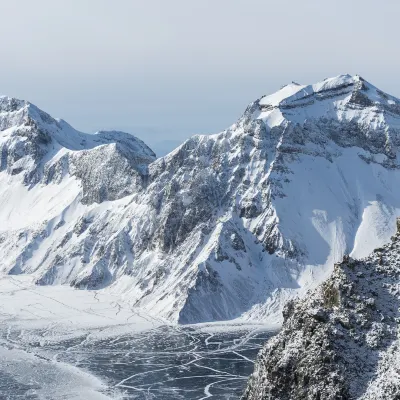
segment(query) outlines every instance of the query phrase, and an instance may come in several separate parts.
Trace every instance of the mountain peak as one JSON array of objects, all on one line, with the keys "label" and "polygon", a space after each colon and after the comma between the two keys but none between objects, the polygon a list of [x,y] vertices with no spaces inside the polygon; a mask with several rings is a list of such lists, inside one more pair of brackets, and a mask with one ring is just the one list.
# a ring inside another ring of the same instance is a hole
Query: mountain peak
[{"label": "mountain peak", "polygon": [[265,96],[260,100],[260,105],[265,106],[279,107],[280,105],[284,105],[290,102],[297,101],[301,99],[326,90],[332,90],[352,85],[356,82],[360,81],[360,79],[357,75],[353,76],[346,74],[331,78],[328,78],[315,84],[305,85],[293,82],[284,86],[278,91],[273,94]]},{"label": "mountain peak", "polygon": [[142,186],[148,173],[148,166],[156,157],[153,151],[143,142],[131,134],[117,131],[102,131],[92,134],[80,132],[61,119],[56,119],[29,102],[6,96],[0,96],[0,172],[4,171],[17,184],[22,184],[31,189],[37,185],[57,184],[78,179],[83,189],[81,195],[83,202],[90,203],[121,198],[133,192]]},{"label": "mountain peak", "polygon": [[54,118],[33,104],[28,101],[2,95],[0,98],[0,132],[9,129],[12,131],[3,134],[3,136],[13,135],[14,130],[29,129],[40,130],[43,134],[48,136],[48,140],[55,140],[60,146],[70,150],[88,150],[104,144],[115,143],[121,143],[123,147],[133,151],[142,153],[144,157],[148,158],[149,162],[155,160],[155,155],[153,151],[139,139],[131,134],[119,131],[99,131],[94,134],[84,133],[75,129],[64,120]]},{"label": "mountain peak", "polygon": [[[286,109],[311,105],[318,101],[328,100],[334,98],[341,101],[338,106],[349,103],[354,104],[363,97],[363,101],[358,105],[369,106],[379,105],[386,106],[390,106],[396,103],[400,103],[398,99],[385,93],[366,81],[360,75],[353,75],[345,74],[323,80],[314,84],[304,85],[293,82],[283,87],[273,94],[262,97],[259,102],[260,109],[267,111],[275,108]],[[354,93],[360,93],[364,94],[361,96],[354,96]]]}]

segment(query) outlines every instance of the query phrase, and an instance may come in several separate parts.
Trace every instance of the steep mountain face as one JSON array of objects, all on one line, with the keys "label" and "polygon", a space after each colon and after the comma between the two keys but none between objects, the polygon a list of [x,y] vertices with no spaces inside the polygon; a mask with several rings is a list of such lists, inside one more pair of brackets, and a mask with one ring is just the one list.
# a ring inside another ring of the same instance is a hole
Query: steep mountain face
[{"label": "steep mountain face", "polygon": [[249,381],[243,400],[327,399],[400,399],[400,329],[400,235],[399,230],[390,244],[377,249],[367,258],[356,260],[346,256],[343,262],[336,264],[332,276],[302,300],[288,302],[283,312],[285,320],[282,331],[267,343],[259,355],[254,372]]},{"label": "steep mountain face", "polygon": [[154,161],[154,155],[145,145],[130,135],[119,133],[103,133],[87,135],[77,132],[64,122],[55,120],[31,105],[12,99],[2,99],[0,143],[1,148],[0,197],[0,250],[4,255],[0,267],[6,273],[34,273],[39,284],[69,284],[88,289],[108,287],[109,291],[166,318],[184,323],[237,318],[279,318],[282,305],[287,299],[306,290],[328,276],[332,265],[348,253],[355,257],[364,256],[389,239],[393,232],[400,201],[398,149],[400,141],[400,101],[380,91],[360,77],[344,75],[307,86],[289,84],[271,96],[265,96],[250,104],[238,122],[222,133],[209,136],[194,136],[168,155]]},{"label": "steep mountain face", "polygon": [[19,181],[31,190],[36,184],[47,185],[51,183],[60,183],[66,175],[74,176],[83,184],[83,203],[100,202],[106,200],[115,200],[135,191],[137,186],[141,186],[147,174],[147,167],[150,162],[154,161],[155,155],[144,143],[130,135],[122,132],[99,132],[95,135],[84,134],[75,130],[64,121],[54,119],[30,103],[6,97],[0,97],[1,161],[0,171],[5,171],[10,176],[19,175]]},{"label": "steep mountain face", "polygon": [[[53,234],[65,224],[67,219],[75,226],[79,226],[84,219],[81,214],[94,207],[99,203],[121,199],[145,186],[148,175],[148,165],[155,160],[155,155],[143,142],[129,134],[121,132],[99,132],[94,135],[85,134],[75,130],[64,121],[54,119],[28,102],[1,96],[0,101],[0,222],[0,244],[3,258],[0,262],[1,269],[7,273],[33,272],[45,265],[40,274],[45,274],[62,252],[60,244],[53,248],[57,235]],[[51,257],[48,264],[44,263]]]}]

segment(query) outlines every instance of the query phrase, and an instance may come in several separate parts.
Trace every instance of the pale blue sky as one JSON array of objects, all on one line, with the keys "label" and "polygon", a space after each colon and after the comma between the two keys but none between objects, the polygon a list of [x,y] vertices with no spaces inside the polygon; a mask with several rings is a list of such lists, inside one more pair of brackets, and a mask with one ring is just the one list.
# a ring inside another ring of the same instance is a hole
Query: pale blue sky
[{"label": "pale blue sky", "polygon": [[400,2],[393,0],[374,1],[370,0],[301,0],[270,1],[266,0],[114,0],[71,0],[65,1],[43,0],[20,0],[16,2],[0,0],[0,54],[1,60],[0,93],[29,100],[55,117],[63,118],[78,129],[91,132],[101,129],[120,129],[133,133],[162,152],[172,149],[176,144],[195,133],[215,133],[235,122],[250,101],[276,90],[284,84],[294,80],[301,83],[310,83],[342,73],[359,74],[385,91],[400,97],[400,83],[397,75],[400,65],[397,25],[400,12]]}]

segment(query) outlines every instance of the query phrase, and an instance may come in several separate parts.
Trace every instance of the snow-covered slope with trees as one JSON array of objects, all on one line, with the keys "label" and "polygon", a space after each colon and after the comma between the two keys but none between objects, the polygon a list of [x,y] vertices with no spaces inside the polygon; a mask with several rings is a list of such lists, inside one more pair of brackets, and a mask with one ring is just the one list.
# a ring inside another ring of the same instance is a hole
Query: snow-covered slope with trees
[{"label": "snow-covered slope with trees", "polygon": [[153,313],[183,323],[240,318],[280,318],[280,309],[287,299],[304,291],[324,279],[346,252],[355,257],[364,256],[388,240],[395,230],[395,218],[400,208],[399,164],[398,155],[400,140],[400,101],[382,92],[358,76],[344,75],[307,86],[291,84],[250,104],[236,124],[216,135],[192,137],[167,156],[155,160],[152,151],[132,136],[118,132],[103,132],[93,135],[80,134],[63,121],[57,121],[30,104],[14,99],[2,98],[0,104],[0,147],[1,153],[0,184],[0,268],[4,273],[33,273],[39,284],[69,284],[83,289],[104,288]]}]

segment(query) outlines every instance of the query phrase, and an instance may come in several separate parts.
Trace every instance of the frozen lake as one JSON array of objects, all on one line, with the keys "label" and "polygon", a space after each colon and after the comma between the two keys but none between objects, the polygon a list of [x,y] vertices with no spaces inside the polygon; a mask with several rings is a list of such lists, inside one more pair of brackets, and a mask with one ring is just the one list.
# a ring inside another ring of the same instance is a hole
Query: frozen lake
[{"label": "frozen lake", "polygon": [[239,323],[184,326],[176,326],[133,310],[127,306],[99,293],[56,287],[34,288],[26,277],[5,277],[0,280],[0,399],[167,399],[238,399],[254,366],[254,361],[260,348],[273,331],[264,326]]}]

